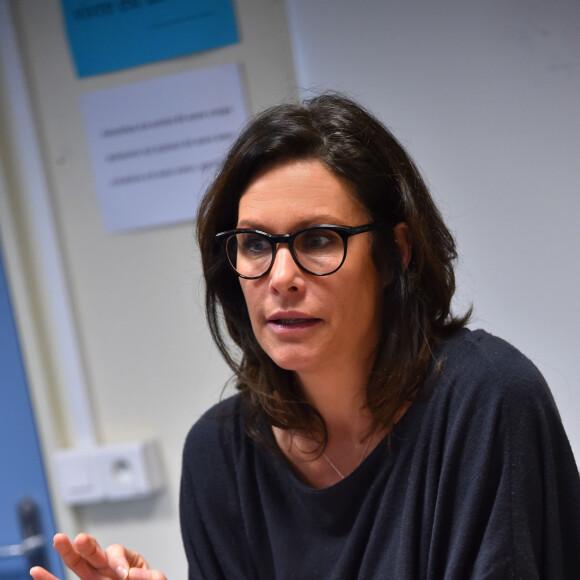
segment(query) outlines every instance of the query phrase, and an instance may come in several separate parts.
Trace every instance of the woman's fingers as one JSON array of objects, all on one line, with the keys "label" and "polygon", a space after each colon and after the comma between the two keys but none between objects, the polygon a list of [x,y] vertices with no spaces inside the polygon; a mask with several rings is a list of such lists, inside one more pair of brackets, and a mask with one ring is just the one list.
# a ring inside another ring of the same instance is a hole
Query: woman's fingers
[{"label": "woman's fingers", "polygon": [[30,570],[30,574],[34,580],[57,580],[59,579],[43,568],[38,566],[34,567]]},{"label": "woman's fingers", "polygon": [[55,535],[53,542],[54,547],[61,557],[65,565],[75,573],[80,578],[84,580],[92,580],[93,576],[91,574],[92,571],[86,561],[77,551],[67,536],[59,533]]},{"label": "woman's fingers", "polygon": [[79,534],[72,543],[65,534],[57,534],[54,538],[53,545],[61,557],[65,565],[78,576],[82,580],[99,580],[125,578],[127,573],[120,575],[112,570],[109,565],[105,554],[94,538],[85,534]]},{"label": "woman's fingers", "polygon": [[132,568],[141,568],[148,570],[149,566],[143,557],[139,554],[130,550],[119,544],[115,544],[107,547],[105,554],[107,560],[110,568],[116,571],[119,578],[124,579],[128,577],[129,571]]},{"label": "woman's fingers", "polygon": [[110,567],[117,570],[120,562],[123,565],[127,564],[129,571],[127,576],[127,580],[166,580],[165,575],[158,570],[151,570],[146,560],[141,555],[118,544],[109,546],[106,550],[106,554]]},{"label": "woman's fingers", "polygon": [[93,536],[83,533],[75,537],[73,544],[75,550],[90,567],[92,567],[97,577],[112,578],[117,578],[125,579],[130,566],[125,558],[119,558],[114,567],[110,563],[104,551]]},{"label": "woman's fingers", "polygon": [[[82,580],[96,580],[117,579],[110,569],[105,554],[93,538],[85,534],[81,534],[75,538],[73,544],[65,534],[56,534],[52,543],[61,557],[65,565],[75,573]],[[29,572],[34,580],[59,580],[55,576],[43,568],[39,567],[35,567]],[[123,578],[127,577],[125,572]]]},{"label": "woman's fingers", "polygon": [[[158,570],[150,570],[148,564],[141,555],[117,544],[109,546],[105,552],[93,537],[86,534],[79,534],[72,543],[65,534],[57,534],[54,538],[54,546],[66,566],[82,580],[166,580],[165,576]],[[35,567],[30,572],[34,580],[59,580],[44,568]]]},{"label": "woman's fingers", "polygon": [[138,568],[131,568],[127,580],[167,580],[164,574],[158,570],[153,570]]}]

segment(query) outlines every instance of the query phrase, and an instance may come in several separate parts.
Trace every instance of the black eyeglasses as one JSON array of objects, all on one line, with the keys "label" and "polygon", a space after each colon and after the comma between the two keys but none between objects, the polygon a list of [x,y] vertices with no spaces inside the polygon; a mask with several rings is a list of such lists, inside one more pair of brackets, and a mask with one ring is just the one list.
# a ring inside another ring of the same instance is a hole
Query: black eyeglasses
[{"label": "black eyeglasses", "polygon": [[355,227],[332,225],[317,225],[298,230],[290,234],[273,235],[260,231],[248,229],[238,229],[218,233],[215,238],[223,247],[228,263],[240,278],[257,279],[267,274],[273,266],[278,244],[287,243],[291,254],[296,264],[307,273],[317,276],[326,276],[334,273],[343,265],[347,252],[347,241],[349,237],[380,228],[381,224],[372,223]]}]

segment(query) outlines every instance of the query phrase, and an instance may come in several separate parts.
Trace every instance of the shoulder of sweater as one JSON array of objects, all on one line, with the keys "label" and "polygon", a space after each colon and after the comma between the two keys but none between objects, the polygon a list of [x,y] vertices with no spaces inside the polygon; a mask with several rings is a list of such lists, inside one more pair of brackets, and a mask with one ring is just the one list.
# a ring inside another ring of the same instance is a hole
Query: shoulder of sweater
[{"label": "shoulder of sweater", "polygon": [[442,342],[435,354],[435,360],[441,363],[441,373],[437,388],[449,389],[453,394],[484,399],[496,399],[517,401],[526,398],[537,398],[551,401],[551,393],[541,373],[533,363],[516,348],[504,340],[485,331],[464,329],[447,341]]},{"label": "shoulder of sweater", "polygon": [[206,411],[193,425],[189,431],[185,443],[185,453],[201,449],[211,451],[217,445],[221,444],[224,433],[233,433],[243,431],[244,423],[244,413],[242,396],[237,394],[224,399]]}]

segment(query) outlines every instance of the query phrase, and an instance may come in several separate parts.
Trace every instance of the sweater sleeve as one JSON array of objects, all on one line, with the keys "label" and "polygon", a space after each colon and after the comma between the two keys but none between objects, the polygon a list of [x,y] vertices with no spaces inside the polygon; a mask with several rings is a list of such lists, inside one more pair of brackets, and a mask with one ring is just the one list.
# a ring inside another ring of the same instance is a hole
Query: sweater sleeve
[{"label": "sweater sleeve", "polygon": [[478,370],[473,374],[483,380],[474,382],[468,395],[454,411],[454,425],[449,434],[443,465],[440,503],[449,526],[447,561],[449,577],[502,580],[506,578],[531,580],[538,579],[563,580],[577,578],[580,565],[580,480],[574,458],[551,393],[542,376],[532,363],[511,346],[490,353],[491,348],[478,361],[488,369],[484,374]]},{"label": "sweater sleeve", "polygon": [[562,579],[577,578],[580,570],[580,480],[574,458],[553,399],[542,378],[538,377],[535,382],[527,378],[519,382],[520,388],[514,393],[510,393],[507,405],[510,412],[509,447],[509,462],[511,485],[512,540],[515,554],[514,573],[516,578],[539,578]]}]

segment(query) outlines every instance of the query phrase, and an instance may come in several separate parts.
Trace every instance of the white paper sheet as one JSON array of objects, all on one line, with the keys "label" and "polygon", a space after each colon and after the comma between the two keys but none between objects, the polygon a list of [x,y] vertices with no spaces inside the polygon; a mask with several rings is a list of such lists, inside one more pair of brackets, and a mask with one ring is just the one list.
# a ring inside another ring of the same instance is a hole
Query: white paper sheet
[{"label": "white paper sheet", "polygon": [[238,68],[231,64],[179,74],[81,95],[81,103],[89,144],[96,188],[106,229],[113,232],[191,220],[195,215],[201,193],[211,180],[225,153],[245,122],[246,112]]}]

